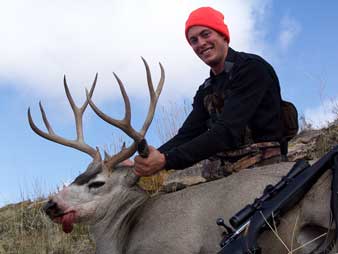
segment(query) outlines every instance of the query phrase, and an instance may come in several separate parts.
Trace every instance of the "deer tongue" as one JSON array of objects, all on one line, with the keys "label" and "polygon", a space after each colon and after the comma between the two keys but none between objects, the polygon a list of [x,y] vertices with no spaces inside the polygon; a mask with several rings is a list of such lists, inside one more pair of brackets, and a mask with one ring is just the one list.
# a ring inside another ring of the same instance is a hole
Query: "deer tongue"
[{"label": "deer tongue", "polygon": [[63,230],[65,233],[69,233],[73,230],[73,226],[75,218],[75,213],[73,212],[72,212],[65,214],[61,219],[61,221]]}]

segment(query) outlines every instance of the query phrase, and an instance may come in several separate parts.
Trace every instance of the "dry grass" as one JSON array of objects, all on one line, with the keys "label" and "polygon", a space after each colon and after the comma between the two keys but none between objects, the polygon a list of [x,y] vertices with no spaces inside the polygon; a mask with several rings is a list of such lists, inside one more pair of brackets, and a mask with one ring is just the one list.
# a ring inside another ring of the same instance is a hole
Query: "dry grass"
[{"label": "dry grass", "polygon": [[301,114],[299,118],[299,133],[305,132],[308,131],[313,130],[313,126],[312,125],[306,118],[304,114]]},{"label": "dry grass", "polygon": [[185,101],[182,103],[170,103],[165,107],[163,106],[159,108],[159,112],[157,113],[156,124],[157,133],[160,140],[163,144],[165,142],[177,134],[178,129],[180,128],[183,122],[191,110],[192,108],[189,102]]},{"label": "dry grass", "polygon": [[6,206],[0,209],[0,254],[84,254],[89,254],[94,253],[94,243],[90,240],[87,226],[75,225],[73,232],[70,234],[65,234],[62,230],[61,226],[55,224],[46,216],[42,210],[42,208],[44,201],[39,200],[33,202],[29,201],[25,201],[18,204]]},{"label": "dry grass", "polygon": [[[310,251],[314,249],[315,246],[318,246],[318,240],[323,239],[328,236],[329,232],[329,230],[314,237],[310,239],[309,240],[308,238],[306,242],[299,243],[297,239],[296,232],[298,231],[297,229],[299,225],[298,224],[300,213],[298,212],[293,225],[291,225],[293,228],[290,241],[286,241],[286,239],[282,239],[278,231],[275,220],[274,221],[274,216],[272,216],[272,223],[269,223],[269,222],[265,217],[262,212],[260,212],[265,222],[272,233],[284,247],[285,249],[285,253],[287,254],[302,253],[310,253]],[[330,253],[334,254],[336,249],[335,246],[332,248]],[[310,247],[310,250],[306,248],[311,245],[314,244],[314,246]],[[290,246],[288,246],[287,242],[290,242]],[[296,245],[301,244],[298,246]]]},{"label": "dry grass", "polygon": [[316,142],[316,150],[315,157],[318,158],[322,157],[325,154],[338,144],[338,125],[334,124],[330,126],[329,127],[322,130],[323,131],[322,135],[319,136]]}]

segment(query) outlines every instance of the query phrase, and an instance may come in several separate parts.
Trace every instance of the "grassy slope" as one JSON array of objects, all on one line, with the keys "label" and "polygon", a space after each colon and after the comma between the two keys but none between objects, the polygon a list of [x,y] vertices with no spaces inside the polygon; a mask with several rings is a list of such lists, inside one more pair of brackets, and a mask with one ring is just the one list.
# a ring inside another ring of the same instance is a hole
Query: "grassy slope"
[{"label": "grassy slope", "polygon": [[90,240],[87,227],[83,226],[75,226],[73,232],[70,234],[63,233],[61,226],[53,223],[46,217],[41,208],[44,202],[38,201],[25,201],[18,204],[6,206],[0,209],[0,254],[61,254],[85,254],[94,253],[94,244]]}]

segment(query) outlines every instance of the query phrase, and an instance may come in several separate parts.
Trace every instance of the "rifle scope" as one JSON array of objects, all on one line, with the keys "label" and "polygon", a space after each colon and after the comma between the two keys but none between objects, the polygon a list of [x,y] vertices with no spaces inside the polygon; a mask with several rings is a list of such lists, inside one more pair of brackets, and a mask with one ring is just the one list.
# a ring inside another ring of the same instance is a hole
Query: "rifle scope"
[{"label": "rifle scope", "polygon": [[239,227],[247,221],[248,221],[251,216],[258,210],[260,209],[262,202],[263,202],[270,198],[277,193],[291,180],[306,168],[310,166],[310,164],[305,160],[298,160],[293,166],[285,177],[282,178],[275,186],[269,185],[268,185],[264,191],[264,194],[259,198],[255,199],[254,203],[252,204],[247,205],[233,216],[234,217],[231,217],[229,221],[230,223],[235,229]]}]

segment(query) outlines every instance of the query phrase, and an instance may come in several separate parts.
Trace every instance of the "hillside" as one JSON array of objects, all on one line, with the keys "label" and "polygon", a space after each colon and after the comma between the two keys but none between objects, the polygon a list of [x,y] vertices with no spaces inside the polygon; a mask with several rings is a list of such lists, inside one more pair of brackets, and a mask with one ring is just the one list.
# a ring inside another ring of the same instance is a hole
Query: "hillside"
[{"label": "hillside", "polygon": [[59,226],[51,222],[47,216],[43,213],[42,208],[43,203],[40,199],[35,201],[24,201],[20,203],[6,206],[0,209],[0,254],[85,254],[94,253],[94,246],[89,237],[87,227],[76,225],[72,234],[65,234]]}]

